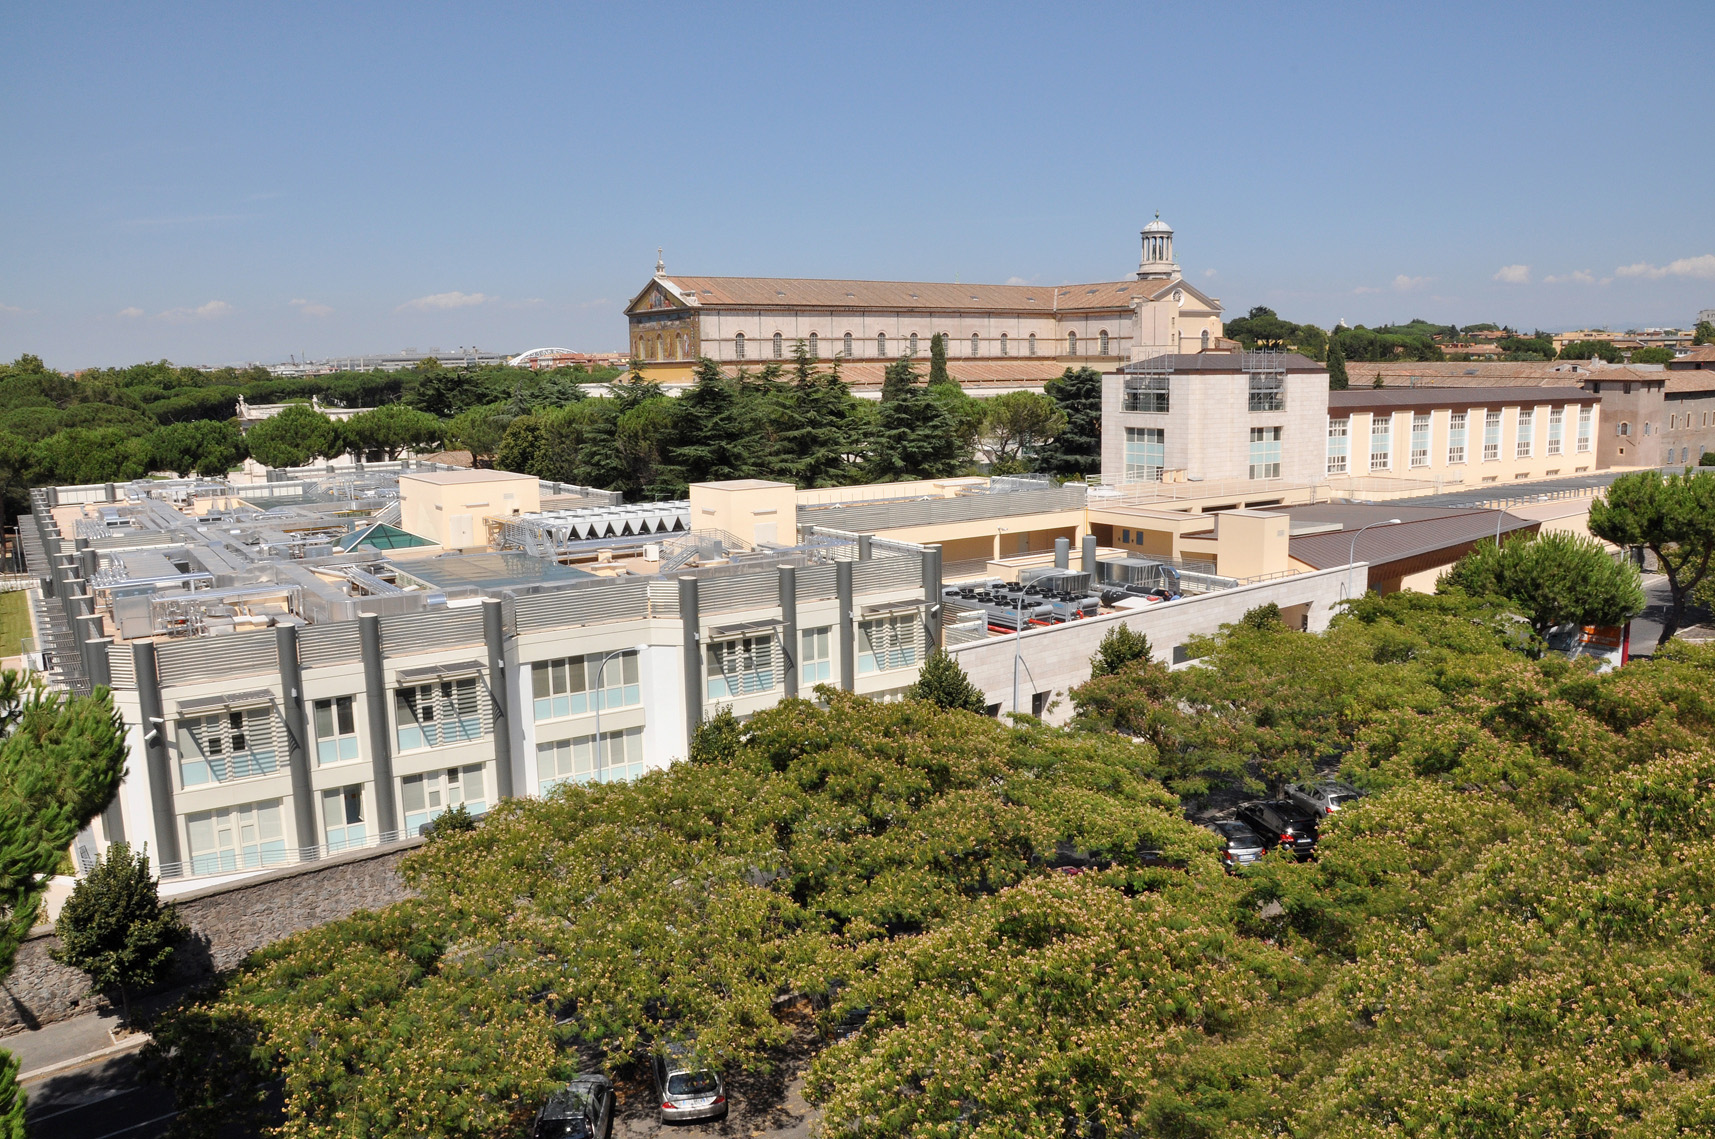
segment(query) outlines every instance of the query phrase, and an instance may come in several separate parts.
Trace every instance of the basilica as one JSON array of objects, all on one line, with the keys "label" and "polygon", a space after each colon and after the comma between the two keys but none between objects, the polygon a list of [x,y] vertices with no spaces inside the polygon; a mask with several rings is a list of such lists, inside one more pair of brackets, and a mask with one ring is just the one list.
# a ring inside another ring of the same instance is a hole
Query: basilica
[{"label": "basilica", "polygon": [[1198,352],[1224,347],[1221,304],[1185,281],[1174,258],[1172,229],[1158,217],[1143,228],[1140,266],[1132,278],[1086,284],[1048,286],[669,275],[659,259],[652,280],[627,304],[631,354],[652,378],[668,383],[688,380],[698,357],[714,358],[728,371],[791,360],[799,340],[816,359],[840,361],[842,377],[856,385],[879,384],[886,364],[903,356],[928,357],[932,335],[945,336],[952,373],[963,382],[1037,385],[1074,365],[1108,370],[1130,361],[1167,352]]}]

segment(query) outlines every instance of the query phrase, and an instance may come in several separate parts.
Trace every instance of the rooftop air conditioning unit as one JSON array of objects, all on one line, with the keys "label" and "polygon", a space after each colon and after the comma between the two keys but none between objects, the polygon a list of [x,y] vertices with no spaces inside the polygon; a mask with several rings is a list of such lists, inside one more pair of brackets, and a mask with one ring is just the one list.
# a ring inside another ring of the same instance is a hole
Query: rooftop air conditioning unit
[{"label": "rooftop air conditioning unit", "polygon": [[643,549],[643,560],[647,562],[659,562],[661,559],[661,545],[658,543],[647,543]]}]

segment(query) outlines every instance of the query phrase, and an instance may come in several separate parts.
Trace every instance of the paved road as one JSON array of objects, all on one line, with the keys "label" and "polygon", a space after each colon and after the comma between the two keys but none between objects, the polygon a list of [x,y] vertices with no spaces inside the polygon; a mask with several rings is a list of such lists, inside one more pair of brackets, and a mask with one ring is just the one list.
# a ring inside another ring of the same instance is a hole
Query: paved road
[{"label": "paved road", "polygon": [[171,1095],[164,1089],[141,1082],[133,1055],[121,1055],[25,1084],[28,1100],[25,1114],[32,1139],[148,1139],[163,1135],[174,1112]]}]

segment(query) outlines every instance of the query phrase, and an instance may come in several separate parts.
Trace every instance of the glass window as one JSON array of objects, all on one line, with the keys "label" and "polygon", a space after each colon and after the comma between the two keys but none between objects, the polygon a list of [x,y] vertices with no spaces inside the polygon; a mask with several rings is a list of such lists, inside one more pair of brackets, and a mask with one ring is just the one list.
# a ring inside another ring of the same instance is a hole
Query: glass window
[{"label": "glass window", "polygon": [[1281,455],[1282,427],[1277,427],[1250,428],[1250,479],[1266,479],[1279,478],[1281,471]]},{"label": "glass window", "polygon": [[1430,418],[1427,413],[1414,413],[1411,430],[1411,448],[1409,461],[1411,468],[1427,467],[1429,463]]},{"label": "glass window", "polygon": [[263,801],[186,815],[186,826],[192,874],[204,874],[254,868],[283,863],[287,855],[281,799]]},{"label": "glass window", "polygon": [[600,783],[632,780],[644,774],[642,727],[601,732],[599,747],[593,734],[562,740],[545,742],[538,745],[539,794],[545,796],[562,783]]},{"label": "glass window", "polygon": [[811,332],[808,337],[807,346],[808,355],[812,358],[819,358],[819,341],[817,333]]},{"label": "glass window", "polygon": [[1145,377],[1130,377],[1126,379],[1122,400],[1122,410],[1130,412],[1167,413],[1170,407],[1170,392],[1169,379],[1165,374]]},{"label": "glass window", "polygon": [[772,335],[772,356],[776,359],[783,359],[783,333],[777,332]]},{"label": "glass window", "polygon": [[1284,375],[1280,373],[1264,373],[1249,376],[1249,410],[1253,412],[1276,412],[1284,410]]},{"label": "glass window", "polygon": [[1501,411],[1487,411],[1485,415],[1484,428],[1484,440],[1483,461],[1497,461],[1499,456],[1501,429]]},{"label": "glass window", "polygon": [[459,766],[403,778],[401,788],[406,834],[414,836],[419,833],[422,826],[453,806],[463,805],[473,815],[484,813],[487,809],[485,769],[483,764]]},{"label": "glass window", "polygon": [[1201,332],[1201,349],[1205,352],[1208,350],[1210,341],[1210,332],[1206,329]]},{"label": "glass window", "polygon": [[179,766],[182,786],[187,787],[271,773],[278,769],[273,710],[267,706],[181,720],[179,726]]},{"label": "glass window", "polygon": [[1562,446],[1564,430],[1564,408],[1553,408],[1550,413],[1548,427],[1547,454],[1552,455],[1558,455],[1562,453]]},{"label": "glass window", "polygon": [[1004,332],[999,335],[999,354],[1004,357],[1009,354],[1008,343],[1008,335]]},{"label": "glass window", "polygon": [[634,649],[610,654],[592,654],[535,663],[532,669],[534,719],[538,721],[592,713],[598,701],[602,711],[641,704],[639,677],[639,655]]},{"label": "glass window", "polygon": [[324,831],[324,841],[329,852],[363,846],[366,840],[366,830],[363,812],[362,786],[359,785],[324,791],[321,796]]},{"label": "glass window", "polygon": [[1579,409],[1578,424],[1577,451],[1581,453],[1588,452],[1591,448],[1593,413],[1589,406],[1584,406]]},{"label": "glass window", "polygon": [[1452,464],[1463,464],[1466,460],[1467,424],[1467,411],[1451,412],[1449,420],[1448,455],[1447,463]]},{"label": "glass window", "polygon": [[1534,424],[1534,410],[1520,409],[1517,420],[1515,457],[1522,458],[1529,458],[1533,452]]},{"label": "glass window", "polygon": [[977,333],[973,333],[971,337],[970,350],[970,356],[975,357],[980,356],[980,339]]},{"label": "glass window", "polygon": [[1342,474],[1348,471],[1349,432],[1350,418],[1335,418],[1329,420],[1327,462],[1327,474]]},{"label": "glass window", "polygon": [[1385,470],[1391,466],[1391,416],[1376,413],[1372,418],[1371,433],[1370,470]]},{"label": "glass window", "polygon": [[401,752],[481,739],[482,731],[477,678],[471,677],[403,688],[395,690],[396,741]]},{"label": "glass window", "polygon": [[318,765],[357,760],[360,754],[354,715],[354,696],[341,696],[336,698],[315,700],[313,704],[313,716],[316,738],[316,753]]},{"label": "glass window", "polygon": [[877,334],[877,354],[879,358],[885,358],[887,354],[887,338],[885,332]]},{"label": "glass window", "polygon": [[843,346],[842,353],[844,357],[848,359],[853,356],[853,337],[852,333],[848,332],[843,335]]},{"label": "glass window", "polygon": [[711,643],[707,648],[707,699],[723,699],[772,690],[778,682],[774,661],[775,648],[773,636],[739,638]]},{"label": "glass window", "polygon": [[800,630],[800,684],[808,686],[832,681],[831,638],[831,626]]},{"label": "glass window", "polygon": [[1099,354],[1105,356],[1109,354],[1110,341],[1108,332],[1104,329],[1099,331]]},{"label": "glass window", "polygon": [[920,617],[916,612],[906,612],[859,622],[858,673],[863,674],[913,667],[919,659],[922,629]]},{"label": "glass window", "polygon": [[734,335],[734,349],[735,359],[741,360],[746,358],[745,349],[745,335],[741,332]]},{"label": "glass window", "polygon": [[1037,355],[1037,340],[1035,332],[1028,335],[1027,348],[1028,355],[1033,357]]},{"label": "glass window", "polygon": [[909,354],[913,356],[917,355],[919,348],[919,338],[917,333],[914,332],[909,335]]},{"label": "glass window", "polygon": [[1147,482],[1160,480],[1165,460],[1165,429],[1126,427],[1125,431],[1124,482]]},{"label": "glass window", "polygon": [[1075,331],[1068,331],[1067,344],[1068,355],[1077,355],[1077,335]]}]

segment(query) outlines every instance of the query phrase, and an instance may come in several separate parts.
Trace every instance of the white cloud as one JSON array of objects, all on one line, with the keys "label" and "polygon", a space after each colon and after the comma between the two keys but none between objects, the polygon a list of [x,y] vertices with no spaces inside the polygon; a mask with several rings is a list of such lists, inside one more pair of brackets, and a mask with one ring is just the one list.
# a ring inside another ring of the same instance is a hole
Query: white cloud
[{"label": "white cloud", "polygon": [[119,317],[131,319],[139,318],[145,315],[144,310],[135,306],[129,306],[116,313]]},{"label": "white cloud", "polygon": [[233,311],[233,306],[221,300],[212,300],[195,308],[177,308],[163,311],[157,315],[160,320],[176,321],[197,320],[218,318]]},{"label": "white cloud", "polygon": [[1367,286],[1359,286],[1352,291],[1356,295],[1364,295],[1381,292],[1381,289]]},{"label": "white cloud", "polygon": [[1715,254],[1707,254],[1699,256],[1678,259],[1660,267],[1641,262],[1616,268],[1616,276],[1655,279],[1671,276],[1704,279],[1715,279]]},{"label": "white cloud", "polygon": [[395,311],[403,311],[409,309],[424,311],[446,310],[480,305],[494,301],[499,298],[480,293],[466,293],[454,291],[429,295],[411,300],[399,306]]},{"label": "white cloud", "polygon": [[1392,288],[1397,291],[1409,291],[1416,288],[1429,281],[1430,277],[1411,277],[1401,273],[1395,277],[1392,283]]},{"label": "white cloud", "polygon": [[289,302],[291,306],[296,308],[304,315],[314,317],[325,317],[331,315],[334,311],[331,307],[324,304],[312,302],[302,298],[295,298]]},{"label": "white cloud", "polygon": [[18,307],[0,303],[0,314],[18,314],[24,310]]},{"label": "white cloud", "polygon": [[1596,277],[1589,270],[1578,270],[1564,275],[1548,275],[1543,278],[1543,282],[1549,284],[1571,283],[1576,284],[1596,284]]},{"label": "white cloud", "polygon": [[1016,275],[1007,278],[1004,284],[1011,286],[1023,286],[1029,283],[1025,278]]},{"label": "white cloud", "polygon": [[1512,284],[1526,284],[1530,282],[1530,266],[1522,264],[1504,266],[1494,274],[1493,279],[1500,282]]},{"label": "white cloud", "polygon": [[1203,271],[1203,276],[1206,278],[1214,278],[1217,274],[1217,270],[1213,268],[1208,268]]}]

